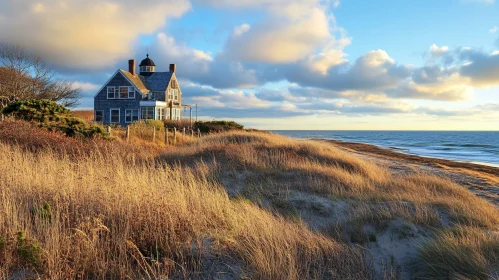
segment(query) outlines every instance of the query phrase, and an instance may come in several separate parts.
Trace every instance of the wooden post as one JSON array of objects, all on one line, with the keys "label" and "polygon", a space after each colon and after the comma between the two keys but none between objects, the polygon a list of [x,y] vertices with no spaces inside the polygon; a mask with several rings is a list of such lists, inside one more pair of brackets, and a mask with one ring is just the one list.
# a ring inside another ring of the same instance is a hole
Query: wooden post
[{"label": "wooden post", "polygon": [[155,142],[156,131],[155,127],[153,127],[153,131],[152,142]]},{"label": "wooden post", "polygon": [[174,127],[174,132],[173,139],[174,137],[173,142],[173,144],[176,144],[176,137],[177,129],[178,128]]},{"label": "wooden post", "polygon": [[111,127],[109,126],[107,126],[107,132],[110,136],[111,134]]},{"label": "wooden post", "polygon": [[3,123],[4,119],[4,114],[1,114],[1,120]]},{"label": "wooden post", "polygon": [[168,128],[169,127],[165,126],[165,144],[168,145],[169,144],[168,133]]},{"label": "wooden post", "polygon": [[191,127],[191,140],[194,136],[194,131]]},{"label": "wooden post", "polygon": [[185,127],[183,127],[182,130],[182,140],[184,140],[185,134]]},{"label": "wooden post", "polygon": [[190,120],[190,125],[192,128],[192,105],[188,108],[190,108],[190,115],[189,122]]},{"label": "wooden post", "polygon": [[200,130],[199,127],[197,130],[198,136],[199,139],[201,136]]},{"label": "wooden post", "polygon": [[126,137],[126,142],[129,142],[130,132],[130,128],[131,127],[127,126]]}]

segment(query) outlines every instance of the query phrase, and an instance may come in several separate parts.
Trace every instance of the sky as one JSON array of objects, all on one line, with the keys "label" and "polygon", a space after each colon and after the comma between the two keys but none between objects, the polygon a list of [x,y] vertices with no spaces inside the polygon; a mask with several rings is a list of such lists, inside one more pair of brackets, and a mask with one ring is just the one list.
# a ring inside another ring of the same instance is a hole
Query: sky
[{"label": "sky", "polygon": [[17,44],[40,55],[61,78],[71,80],[82,89],[82,97],[77,109],[92,109],[94,95],[117,69],[128,69],[128,59],[142,60],[148,52],[158,71],[168,71],[169,63],[175,63],[184,104],[198,104],[198,117],[204,120],[221,119],[234,120],[248,127],[263,129],[338,130],[499,130],[499,4],[494,0],[428,0],[411,1],[389,0],[370,1],[348,0],[118,0],[1,0],[0,8],[0,43]]}]

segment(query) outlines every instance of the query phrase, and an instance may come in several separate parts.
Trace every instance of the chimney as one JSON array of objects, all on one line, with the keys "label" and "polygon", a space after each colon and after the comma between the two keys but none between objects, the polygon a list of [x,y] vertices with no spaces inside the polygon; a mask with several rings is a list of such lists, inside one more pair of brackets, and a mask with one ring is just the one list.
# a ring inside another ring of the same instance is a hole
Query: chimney
[{"label": "chimney", "polygon": [[170,64],[169,71],[171,72],[175,72],[176,70],[176,64]]},{"label": "chimney", "polygon": [[134,60],[129,60],[129,71],[132,75],[136,75],[136,61]]}]

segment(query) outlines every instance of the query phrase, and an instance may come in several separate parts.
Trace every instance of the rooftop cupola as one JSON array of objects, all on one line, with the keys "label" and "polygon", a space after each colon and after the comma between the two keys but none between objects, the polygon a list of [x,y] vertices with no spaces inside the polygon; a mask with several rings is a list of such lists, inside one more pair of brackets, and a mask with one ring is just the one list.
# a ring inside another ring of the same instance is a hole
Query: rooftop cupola
[{"label": "rooftop cupola", "polygon": [[155,63],[150,59],[148,54],[147,54],[145,59],[142,60],[139,66],[140,68],[140,75],[147,76],[148,76],[155,72]]}]

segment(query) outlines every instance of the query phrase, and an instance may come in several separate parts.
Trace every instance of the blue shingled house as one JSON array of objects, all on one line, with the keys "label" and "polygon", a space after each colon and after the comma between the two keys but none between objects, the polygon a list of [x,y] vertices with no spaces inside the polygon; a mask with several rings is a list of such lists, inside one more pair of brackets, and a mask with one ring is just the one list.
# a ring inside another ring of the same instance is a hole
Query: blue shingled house
[{"label": "blue shingled house", "polygon": [[182,107],[191,107],[187,105],[182,105],[182,93],[175,75],[176,65],[170,63],[169,72],[155,72],[156,65],[147,53],[146,58],[142,60],[139,66],[141,71],[136,74],[136,64],[135,60],[129,60],[129,67],[128,71],[122,70],[117,70],[98,92],[94,98],[94,121],[106,124],[114,124],[124,126],[139,120],[146,120],[150,119],[161,120],[180,120],[182,117]]}]

